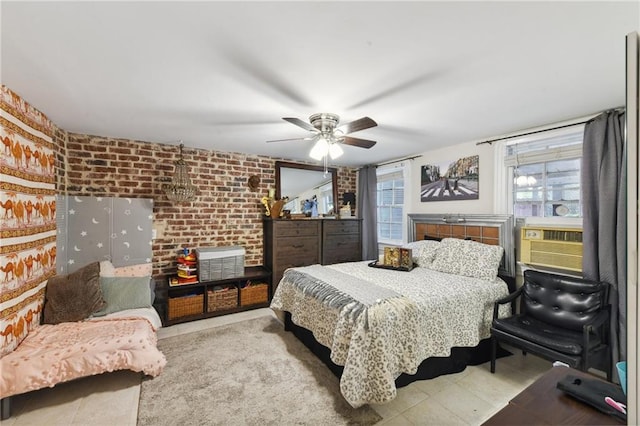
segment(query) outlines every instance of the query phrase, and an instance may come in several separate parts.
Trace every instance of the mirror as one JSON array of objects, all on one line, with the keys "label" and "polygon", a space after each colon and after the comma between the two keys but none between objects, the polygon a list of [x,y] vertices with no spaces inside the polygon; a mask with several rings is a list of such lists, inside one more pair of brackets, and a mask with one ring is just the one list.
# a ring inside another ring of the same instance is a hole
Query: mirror
[{"label": "mirror", "polygon": [[306,200],[317,199],[318,215],[331,215],[336,214],[336,200],[338,200],[337,181],[337,168],[327,168],[326,175],[324,167],[311,165],[277,161],[275,165],[276,191],[276,198],[289,197],[289,202],[285,205],[284,210],[290,210],[291,214],[300,214],[311,215]]}]

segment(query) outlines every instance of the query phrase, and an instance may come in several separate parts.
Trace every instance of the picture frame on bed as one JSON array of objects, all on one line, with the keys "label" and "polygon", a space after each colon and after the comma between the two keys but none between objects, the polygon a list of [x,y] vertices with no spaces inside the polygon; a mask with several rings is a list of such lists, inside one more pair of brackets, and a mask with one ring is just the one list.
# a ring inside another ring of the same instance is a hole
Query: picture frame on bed
[{"label": "picture frame on bed", "polygon": [[413,263],[412,250],[407,248],[395,247],[385,247],[384,249],[383,264],[388,267],[409,269],[413,267]]}]

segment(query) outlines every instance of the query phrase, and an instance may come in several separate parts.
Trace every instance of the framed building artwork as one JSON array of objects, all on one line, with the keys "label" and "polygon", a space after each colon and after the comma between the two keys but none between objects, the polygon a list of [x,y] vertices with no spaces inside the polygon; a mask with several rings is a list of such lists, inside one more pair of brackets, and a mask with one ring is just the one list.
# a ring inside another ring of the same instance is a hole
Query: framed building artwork
[{"label": "framed building artwork", "polygon": [[420,198],[421,202],[464,200],[474,200],[479,198],[479,155],[465,157],[450,161],[446,161],[435,164],[429,164],[421,166],[421,175]]}]

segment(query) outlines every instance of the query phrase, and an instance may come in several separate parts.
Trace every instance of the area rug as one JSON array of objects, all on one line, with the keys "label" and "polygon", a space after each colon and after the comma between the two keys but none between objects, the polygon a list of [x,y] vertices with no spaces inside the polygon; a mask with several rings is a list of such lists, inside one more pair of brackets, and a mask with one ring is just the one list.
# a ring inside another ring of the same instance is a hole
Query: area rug
[{"label": "area rug", "polygon": [[352,408],[340,394],[339,381],[324,364],[290,333],[284,331],[282,323],[269,316],[160,340],[158,346],[169,362],[160,376],[142,380],[137,425],[372,425],[382,419],[371,407]]}]

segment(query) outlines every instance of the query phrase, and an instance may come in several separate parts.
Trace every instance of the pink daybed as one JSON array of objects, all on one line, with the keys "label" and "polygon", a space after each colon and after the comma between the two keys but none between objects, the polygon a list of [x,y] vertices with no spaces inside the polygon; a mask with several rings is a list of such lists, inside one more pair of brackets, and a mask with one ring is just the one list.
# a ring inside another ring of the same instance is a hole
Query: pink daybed
[{"label": "pink daybed", "polygon": [[[32,329],[13,351],[0,358],[0,377],[1,419],[10,417],[10,396],[48,387],[78,378],[119,370],[127,369],[154,377],[160,374],[166,364],[166,359],[157,347],[156,330],[161,327],[160,317],[151,305],[152,299],[149,277],[135,278],[125,278],[97,277],[98,269],[97,262],[73,274],[49,279],[44,306],[45,324],[38,325]],[[81,314],[74,320],[54,318],[58,312],[68,316],[82,297],[92,315]]]}]

